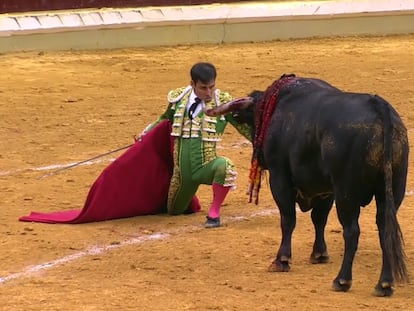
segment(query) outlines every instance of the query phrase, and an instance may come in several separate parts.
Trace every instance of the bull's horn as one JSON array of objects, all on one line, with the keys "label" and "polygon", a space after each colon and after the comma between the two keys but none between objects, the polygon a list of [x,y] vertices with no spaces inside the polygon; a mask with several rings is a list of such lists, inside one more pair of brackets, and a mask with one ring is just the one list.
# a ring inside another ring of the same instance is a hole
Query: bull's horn
[{"label": "bull's horn", "polygon": [[228,102],[215,108],[207,109],[204,112],[206,115],[214,117],[219,115],[223,115],[234,111],[237,110],[245,109],[254,103],[254,98],[250,97],[241,97],[243,98],[238,98]]}]

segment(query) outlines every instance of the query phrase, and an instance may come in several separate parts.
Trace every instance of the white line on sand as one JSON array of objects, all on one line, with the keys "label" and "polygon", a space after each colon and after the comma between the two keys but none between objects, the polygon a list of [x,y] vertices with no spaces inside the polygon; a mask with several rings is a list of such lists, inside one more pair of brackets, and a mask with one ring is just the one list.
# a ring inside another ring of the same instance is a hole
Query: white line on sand
[{"label": "white line on sand", "polygon": [[[41,264],[26,267],[23,271],[11,274],[4,277],[0,277],[0,285],[12,280],[21,278],[34,276],[37,272],[49,269],[81,258],[85,256],[102,254],[108,251],[126,246],[140,244],[149,241],[162,240],[187,232],[193,232],[199,230],[204,230],[204,227],[194,225],[190,226],[181,227],[165,232],[158,232],[148,235],[144,235],[123,241],[118,244],[114,244],[99,246],[92,246],[82,251],[60,258]],[[255,217],[272,215],[277,213],[277,209],[270,209],[253,213],[249,215],[242,215],[229,217],[225,220],[229,223],[236,222]]]},{"label": "white line on sand", "polygon": [[[0,277],[0,285],[12,280],[21,278],[34,276],[37,272],[49,269],[81,258],[85,256],[102,254],[108,251],[130,245],[134,245],[144,243],[148,241],[163,240],[184,233],[203,230],[202,226],[191,225],[193,226],[184,226],[165,232],[158,232],[148,235],[144,235],[125,240],[117,244],[113,244],[100,246],[92,246],[82,251],[60,258],[41,264],[26,267],[23,271],[11,274],[4,277]],[[277,214],[278,212],[276,208],[272,209],[267,209],[252,213],[248,215],[229,216],[225,222],[229,223],[237,222],[260,216],[267,216]],[[414,191],[410,191],[409,195],[413,195]]]}]

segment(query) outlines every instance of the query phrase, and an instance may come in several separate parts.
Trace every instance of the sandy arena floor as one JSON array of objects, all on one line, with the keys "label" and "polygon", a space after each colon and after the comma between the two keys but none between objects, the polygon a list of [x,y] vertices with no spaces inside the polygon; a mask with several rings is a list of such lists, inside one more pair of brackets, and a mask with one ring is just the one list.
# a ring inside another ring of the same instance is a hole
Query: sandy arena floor
[{"label": "sandy arena floor", "polygon": [[[166,108],[166,93],[172,88],[189,84],[189,67],[196,61],[211,61],[217,65],[219,73],[217,87],[242,97],[254,89],[264,89],[283,73],[322,78],[345,90],[378,93],[391,102],[406,122],[412,147],[414,122],[414,36],[320,39],[265,43],[197,46],[101,51],[25,53],[0,55],[0,199],[0,310],[330,310],[413,310],[413,284],[400,284],[391,300],[370,296],[378,278],[381,260],[375,218],[375,205],[364,208],[360,218],[361,234],[359,248],[354,265],[354,282],[350,293],[331,292],[331,284],[339,269],[343,250],[342,232],[334,211],[328,221],[327,238],[331,261],[325,265],[312,265],[308,263],[313,241],[313,230],[309,214],[299,213],[293,244],[293,260],[291,273],[269,273],[266,269],[274,257],[280,241],[279,218],[267,184],[262,189],[260,206],[249,204],[246,194],[251,146],[229,126],[219,152],[233,159],[239,172],[238,188],[229,195],[222,213],[224,226],[213,231],[202,228],[212,192],[206,186],[198,191],[204,210],[196,215],[178,216],[156,215],[80,225],[56,225],[18,222],[18,217],[33,211],[53,211],[82,207],[89,188],[99,174],[117,154],[102,158],[100,162],[80,166],[40,180],[55,165],[64,165],[83,160],[132,143],[132,138]],[[406,197],[399,214],[400,223],[405,236],[409,270],[414,276],[414,229],[411,225],[414,218],[414,176],[410,169]]]}]

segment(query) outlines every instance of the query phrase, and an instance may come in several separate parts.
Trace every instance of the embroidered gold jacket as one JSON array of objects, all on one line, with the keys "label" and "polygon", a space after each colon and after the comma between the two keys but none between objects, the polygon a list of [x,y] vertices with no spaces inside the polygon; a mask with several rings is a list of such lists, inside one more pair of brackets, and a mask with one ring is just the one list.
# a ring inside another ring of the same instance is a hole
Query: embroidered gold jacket
[{"label": "embroidered gold jacket", "polygon": [[[184,116],[187,102],[192,90],[192,86],[186,86],[170,91],[167,96],[169,104],[166,111],[153,123],[144,130],[144,134],[154,127],[163,120],[167,119],[172,122],[172,136],[186,138],[198,137],[201,133],[201,138],[207,148],[210,141],[212,148],[219,141],[221,141],[221,137],[228,122],[234,126],[238,132],[250,141],[252,141],[249,127],[238,123],[231,114],[223,116],[213,117],[208,116],[202,111],[192,120]],[[213,108],[232,100],[231,94],[223,92],[216,88],[213,99],[209,102],[204,104],[206,109]]]}]

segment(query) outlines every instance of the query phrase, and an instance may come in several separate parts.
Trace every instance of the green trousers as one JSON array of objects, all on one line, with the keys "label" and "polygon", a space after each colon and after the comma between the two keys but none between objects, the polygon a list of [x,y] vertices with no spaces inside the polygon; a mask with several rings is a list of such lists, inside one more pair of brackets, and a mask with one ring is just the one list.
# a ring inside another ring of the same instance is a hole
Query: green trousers
[{"label": "green trousers", "polygon": [[[170,187],[168,202],[168,214],[181,214],[187,209],[192,198],[195,194],[201,184],[211,185],[212,183],[233,186],[236,174],[234,170],[234,165],[230,160],[224,157],[217,157],[215,153],[215,149],[204,150],[203,143],[201,138],[175,138],[178,140],[175,143],[176,152],[173,176]],[[204,164],[206,153],[211,160]]]}]

